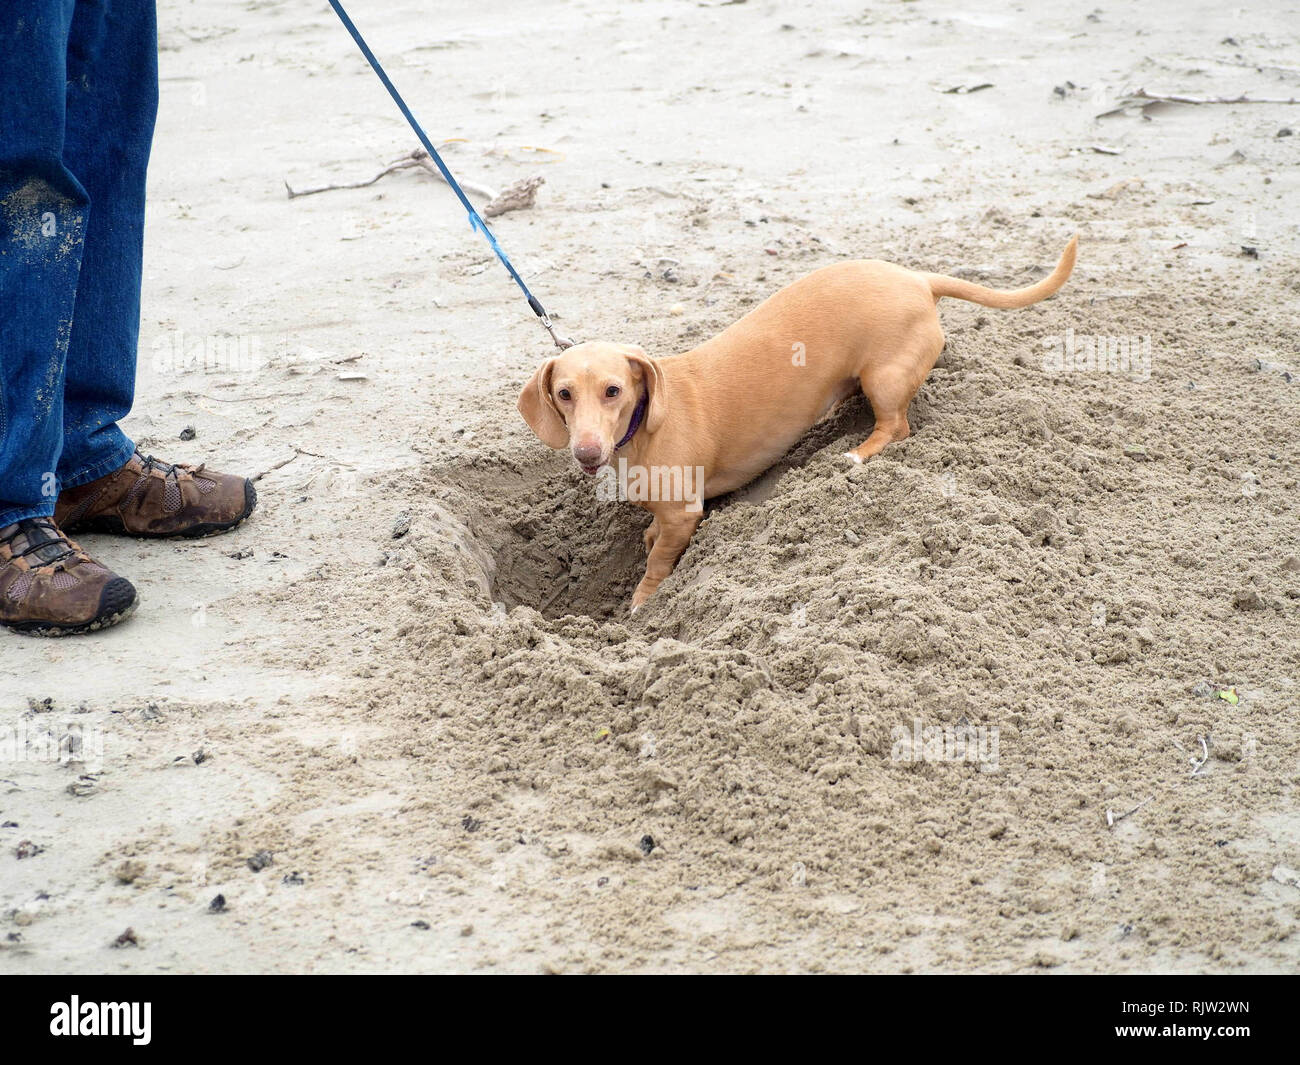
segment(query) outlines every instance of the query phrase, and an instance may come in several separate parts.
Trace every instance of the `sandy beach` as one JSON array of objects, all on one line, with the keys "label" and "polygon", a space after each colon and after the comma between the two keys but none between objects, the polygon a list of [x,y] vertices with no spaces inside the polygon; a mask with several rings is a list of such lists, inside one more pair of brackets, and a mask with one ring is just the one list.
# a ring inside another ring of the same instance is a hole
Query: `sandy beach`
[{"label": "sandy beach", "polygon": [[1055,298],[1016,312],[943,301],[947,348],[911,408],[912,437],[856,469],[840,457],[871,431],[871,407],[856,396],[752,486],[714,501],[676,571],[634,618],[627,606],[644,564],[642,510],[597,498],[570,458],[539,443],[514,409],[521,385],[555,349],[447,187],[416,166],[355,188],[291,196],[320,185],[365,183],[418,145],[327,4],[300,0],[160,0],[162,100],[151,170],[138,398],[125,430],[157,456],[258,476],[259,510],[230,536],[160,544],[88,535],[85,545],[140,588],[141,608],[127,624],[75,640],[0,639],[0,972],[1294,972],[1300,964],[1300,209],[1300,75],[1295,4],[1047,4],[678,2],[437,5],[416,0],[351,0],[350,13],[477,204],[520,179],[543,177],[534,205],[493,219],[496,235],[566,335],[633,342],[657,358],[692,348],[807,271],[846,258],[878,258],[1009,289],[1046,276],[1072,233],[1080,236],[1076,272]]}]

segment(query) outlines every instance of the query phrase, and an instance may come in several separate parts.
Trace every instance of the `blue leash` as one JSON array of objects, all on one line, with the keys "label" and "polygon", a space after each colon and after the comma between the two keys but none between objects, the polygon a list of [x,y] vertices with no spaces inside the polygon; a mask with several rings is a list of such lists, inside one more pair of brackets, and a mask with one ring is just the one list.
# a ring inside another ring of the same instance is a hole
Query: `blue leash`
[{"label": "blue leash", "polygon": [[471,227],[483,235],[493,251],[525,296],[530,306],[561,351],[571,346],[573,341],[557,336],[551,320],[540,302],[531,292],[502,249],[486,223],[472,204],[446,165],[398,91],[338,0],[328,1],[393,99],[444,178],[466,209]]}]

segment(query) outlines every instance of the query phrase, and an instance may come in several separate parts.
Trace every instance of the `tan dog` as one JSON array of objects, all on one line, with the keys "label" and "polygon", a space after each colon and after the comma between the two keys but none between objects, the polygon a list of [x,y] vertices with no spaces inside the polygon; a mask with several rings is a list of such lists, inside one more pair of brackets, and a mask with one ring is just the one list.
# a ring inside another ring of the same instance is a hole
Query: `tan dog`
[{"label": "tan dog", "polygon": [[585,474],[598,475],[616,459],[625,496],[655,515],[645,534],[648,567],[632,598],[634,612],[672,571],[702,517],[702,500],[736,490],[769,468],[812,426],[861,386],[877,419],[872,434],[846,457],[858,464],[910,435],[907,408],[946,343],[935,305],[945,295],[996,308],[1022,308],[1054,294],[1069,277],[1075,263],[1077,237],[1073,237],[1050,276],[1032,286],[1003,292],[942,275],[917,272],[879,260],[851,261],[824,267],[785,287],[720,334],[684,354],[653,360],[635,345],[599,342],[582,343],[545,362],[523,388],[517,408],[542,442],[555,449],[568,447]]}]

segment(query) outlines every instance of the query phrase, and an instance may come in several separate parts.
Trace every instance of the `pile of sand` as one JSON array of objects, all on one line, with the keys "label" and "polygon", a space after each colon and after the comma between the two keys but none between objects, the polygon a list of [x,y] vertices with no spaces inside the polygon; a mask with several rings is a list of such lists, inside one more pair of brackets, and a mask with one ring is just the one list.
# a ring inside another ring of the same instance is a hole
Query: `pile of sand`
[{"label": "pile of sand", "polygon": [[[1170,293],[1104,300],[1091,263],[1108,253],[1084,231],[1080,269],[1057,300],[1010,314],[945,302],[949,348],[913,406],[914,437],[858,469],[838,457],[870,430],[870,408],[859,397],[822,425],[758,488],[715,501],[676,571],[634,621],[626,614],[648,516],[624,503],[602,502],[565,456],[544,450],[513,413],[515,380],[486,397],[470,443],[447,440],[410,503],[411,532],[381,547],[384,561],[337,609],[395,624],[396,635],[365,650],[367,715],[430,775],[409,785],[420,815],[389,826],[389,845],[433,857],[428,874],[497,878],[508,902],[543,916],[556,938],[545,959],[554,968],[663,965],[675,956],[735,967],[1123,966],[1125,960],[1269,959],[1295,913],[1266,916],[1251,902],[1277,866],[1297,865],[1296,841],[1244,846],[1295,779],[1296,600],[1300,593],[1294,457],[1276,448],[1300,415],[1300,386],[1256,369],[1248,352],[1287,344],[1267,316],[1224,318],[1212,279]],[[1042,339],[1083,318],[1094,333],[1120,335],[1141,320],[1156,353],[1148,382],[1118,374],[1044,372]],[[980,739],[947,761],[908,756],[930,728]],[[990,280],[1008,288],[1041,270],[1032,262]],[[1037,261],[1050,264],[1059,238],[1043,236]]]}]

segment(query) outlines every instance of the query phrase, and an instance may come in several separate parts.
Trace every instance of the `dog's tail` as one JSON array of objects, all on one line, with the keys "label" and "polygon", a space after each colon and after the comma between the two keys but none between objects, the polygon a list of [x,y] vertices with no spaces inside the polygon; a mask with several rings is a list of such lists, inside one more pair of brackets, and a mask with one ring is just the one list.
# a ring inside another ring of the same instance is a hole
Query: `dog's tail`
[{"label": "dog's tail", "polygon": [[959,279],[939,274],[924,274],[936,299],[944,297],[952,297],[976,303],[987,307],[1004,309],[1021,308],[1040,301],[1056,293],[1069,277],[1075,264],[1077,249],[1077,234],[1072,236],[1051,275],[1035,284],[1015,290],[996,290]]}]

